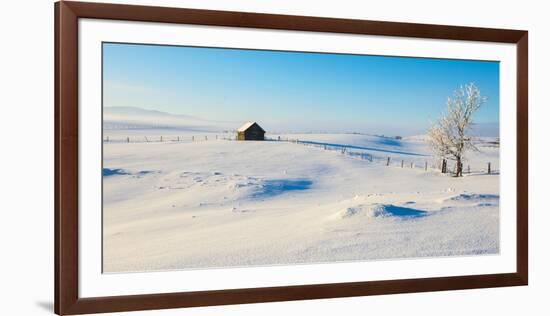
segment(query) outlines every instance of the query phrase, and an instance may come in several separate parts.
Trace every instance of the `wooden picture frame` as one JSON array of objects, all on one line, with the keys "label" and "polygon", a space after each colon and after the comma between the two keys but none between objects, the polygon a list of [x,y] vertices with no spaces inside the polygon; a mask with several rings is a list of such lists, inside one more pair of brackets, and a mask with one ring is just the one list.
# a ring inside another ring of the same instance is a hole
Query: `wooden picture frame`
[{"label": "wooden picture frame", "polygon": [[[60,315],[204,306],[374,295],[527,285],[528,281],[528,36],[528,31],[372,21],[328,18],[174,8],[60,1],[55,4],[55,312]],[[206,25],[215,26],[356,34],[470,41],[479,41],[516,44],[517,51],[517,271],[512,273],[362,282],[258,288],[87,298],[79,298],[79,245],[78,240],[79,178],[78,69],[78,21],[82,18]]]}]

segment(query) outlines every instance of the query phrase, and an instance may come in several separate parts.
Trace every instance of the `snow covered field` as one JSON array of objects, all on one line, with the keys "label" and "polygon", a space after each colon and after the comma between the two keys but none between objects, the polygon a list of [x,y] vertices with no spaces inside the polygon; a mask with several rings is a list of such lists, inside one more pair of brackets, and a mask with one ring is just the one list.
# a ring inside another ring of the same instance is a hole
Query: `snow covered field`
[{"label": "snow covered field", "polygon": [[[468,156],[473,173],[454,179],[433,169],[424,170],[424,161],[435,164],[421,136],[401,140],[358,134],[285,134],[268,136],[275,139],[279,137],[314,142],[314,147],[285,141],[241,142],[214,138],[157,142],[104,142],[103,186],[104,254],[104,272],[148,271],[174,269],[326,262],[421,257],[493,254],[499,253],[499,174],[484,174],[487,162],[491,162],[493,170],[498,170],[498,147],[485,141],[481,144],[479,152]],[[121,124],[111,124],[105,135],[163,135],[167,127],[120,128]],[[345,145],[348,151],[369,153],[375,158],[372,162],[342,153],[338,150],[325,150],[322,144]],[[197,129],[170,129],[177,135],[198,135]],[[221,135],[224,129],[212,130],[199,125],[203,135]],[[388,156],[392,159],[389,167],[384,163]],[[405,160],[406,168],[401,168],[401,160]]]}]

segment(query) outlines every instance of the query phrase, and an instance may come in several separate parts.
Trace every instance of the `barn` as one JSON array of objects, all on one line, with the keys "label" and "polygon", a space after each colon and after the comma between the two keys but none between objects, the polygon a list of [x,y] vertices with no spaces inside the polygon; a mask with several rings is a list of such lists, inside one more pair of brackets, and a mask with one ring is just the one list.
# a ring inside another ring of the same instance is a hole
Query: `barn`
[{"label": "barn", "polygon": [[264,140],[264,136],[265,132],[256,122],[248,122],[243,125],[237,130],[237,140]]}]

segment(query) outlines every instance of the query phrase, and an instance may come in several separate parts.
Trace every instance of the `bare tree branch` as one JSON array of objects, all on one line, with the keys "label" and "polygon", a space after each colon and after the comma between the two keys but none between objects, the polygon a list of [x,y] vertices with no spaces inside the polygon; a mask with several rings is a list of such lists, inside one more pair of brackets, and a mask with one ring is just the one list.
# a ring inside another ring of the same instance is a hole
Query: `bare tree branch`
[{"label": "bare tree branch", "polygon": [[429,138],[429,142],[436,155],[446,159],[451,159],[457,161],[456,176],[462,176],[462,163],[464,159],[464,154],[466,150],[471,150],[478,151],[470,134],[474,115],[479,108],[486,102],[486,97],[482,96],[479,88],[472,83],[461,87],[453,93],[453,97],[449,97],[447,101],[447,111],[430,129],[428,133]]}]

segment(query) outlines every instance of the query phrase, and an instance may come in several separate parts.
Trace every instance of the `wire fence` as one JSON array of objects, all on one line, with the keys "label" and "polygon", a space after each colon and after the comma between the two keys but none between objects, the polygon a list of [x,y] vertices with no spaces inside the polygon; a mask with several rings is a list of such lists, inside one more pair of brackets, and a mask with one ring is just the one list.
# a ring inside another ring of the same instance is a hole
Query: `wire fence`
[{"label": "wire fence", "polygon": [[[336,152],[343,155],[381,165],[388,167],[395,167],[405,169],[419,169],[432,172],[439,172],[447,174],[456,174],[456,169],[458,165],[456,161],[428,156],[421,158],[403,158],[402,155],[391,155],[373,154],[369,152],[369,149],[360,149],[356,146],[352,146],[343,144],[330,144],[312,141],[305,141],[297,139],[285,138],[277,137],[279,138],[269,138],[270,141],[280,141],[298,144],[310,147],[317,148],[331,152]],[[467,163],[462,163],[462,174],[498,174],[499,170],[495,169],[491,162],[487,162],[484,168],[479,168],[480,163],[476,163],[476,169]]]},{"label": "wire fence", "polygon": [[[407,169],[420,169],[428,172],[439,172],[449,174],[456,174],[457,162],[446,159],[438,159],[429,156],[410,158],[404,158],[403,155],[395,154],[393,155],[373,154],[370,149],[362,149],[354,146],[343,144],[332,144],[320,142],[279,137],[273,138],[265,138],[266,141],[286,142],[320,149],[329,152],[337,153],[352,158],[387,167]],[[164,136],[147,136],[143,135],[135,136],[105,136],[102,143],[152,143],[175,142],[200,142],[217,140],[228,141],[236,141],[237,138],[234,133],[223,133],[221,134],[195,135],[190,135],[180,136],[176,135]],[[476,163],[476,168],[472,167],[469,163],[462,163],[462,174],[498,174],[499,170],[488,161],[483,168],[479,168],[480,164]]]},{"label": "wire fence", "polygon": [[149,143],[172,142],[194,142],[214,140],[235,140],[237,139],[229,134],[212,134],[204,135],[198,134],[200,135],[190,135],[180,136],[176,135],[164,136],[147,136],[143,135],[135,136],[107,136],[103,137],[103,143]]}]

